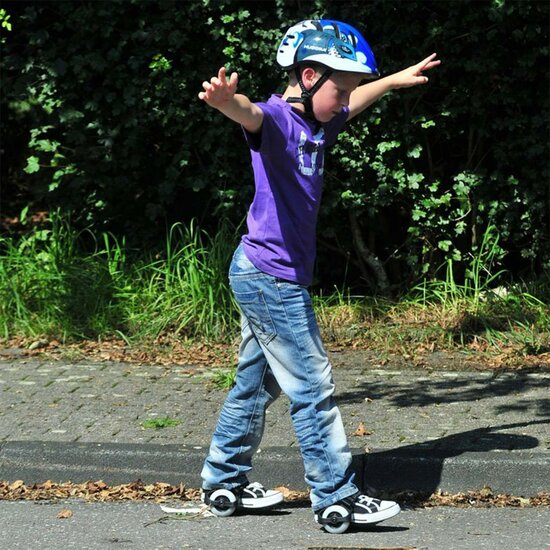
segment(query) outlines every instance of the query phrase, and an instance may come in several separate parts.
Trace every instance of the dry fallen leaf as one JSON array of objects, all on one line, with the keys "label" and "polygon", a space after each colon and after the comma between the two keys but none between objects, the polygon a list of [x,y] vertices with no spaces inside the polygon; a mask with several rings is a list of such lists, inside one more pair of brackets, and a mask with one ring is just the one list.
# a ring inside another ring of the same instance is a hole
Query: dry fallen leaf
[{"label": "dry fallen leaf", "polygon": [[308,500],[310,494],[306,491],[298,491],[292,490],[284,486],[279,486],[273,489],[280,492],[283,494],[285,502],[293,502],[303,500]]},{"label": "dry fallen leaf", "polygon": [[102,491],[106,489],[108,487],[107,486],[104,482],[100,480],[100,481],[93,482],[89,481],[86,487],[89,493],[97,493]]},{"label": "dry fallen leaf", "polygon": [[24,485],[24,481],[22,480],[16,480],[16,481],[12,483],[9,487],[10,492],[11,491],[14,491],[20,488]]},{"label": "dry fallen leaf", "polygon": [[60,519],[65,519],[69,518],[73,516],[73,512],[71,510],[67,509],[63,509],[57,514],[57,518]]},{"label": "dry fallen leaf", "polygon": [[273,489],[281,493],[282,493],[285,499],[291,494],[291,490],[288,488],[284,486],[278,486]]},{"label": "dry fallen leaf", "polygon": [[351,435],[359,437],[372,435],[372,431],[367,430],[363,422],[360,422],[355,432]]}]

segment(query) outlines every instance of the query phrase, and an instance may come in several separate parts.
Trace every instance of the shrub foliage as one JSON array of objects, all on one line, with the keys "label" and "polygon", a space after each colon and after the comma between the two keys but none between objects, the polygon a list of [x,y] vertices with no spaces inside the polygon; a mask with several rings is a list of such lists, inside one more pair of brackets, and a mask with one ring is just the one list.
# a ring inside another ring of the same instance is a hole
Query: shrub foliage
[{"label": "shrub foliage", "polygon": [[275,49],[286,27],[299,19],[323,16],[349,21],[364,32],[376,55],[382,74],[389,74],[437,51],[444,64],[430,75],[429,85],[390,93],[349,126],[328,160],[324,203],[320,223],[319,279],[324,284],[343,283],[388,292],[395,287],[406,288],[452,261],[458,278],[468,276],[467,268],[490,224],[498,233],[498,258],[513,274],[540,272],[547,261],[550,200],[548,165],[548,3],[532,1],[471,0],[387,2],[383,0],[338,2],[334,0],[253,2],[229,1],[118,0],[95,2],[73,0],[62,2],[5,1],[2,13],[2,215],[15,215],[24,208],[65,211],[78,226],[110,231],[132,243],[155,242],[175,221],[199,218],[202,227],[215,232],[221,218],[240,222],[253,191],[247,150],[238,127],[198,100],[201,83],[225,64],[240,74],[239,90],[258,101],[283,88],[284,77],[274,65]]}]

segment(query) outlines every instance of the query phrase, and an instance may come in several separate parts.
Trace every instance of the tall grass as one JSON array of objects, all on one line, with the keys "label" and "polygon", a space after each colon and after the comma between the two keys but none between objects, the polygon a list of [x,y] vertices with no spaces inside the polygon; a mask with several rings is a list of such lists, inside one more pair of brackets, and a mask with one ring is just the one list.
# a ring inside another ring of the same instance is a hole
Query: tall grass
[{"label": "tall grass", "polygon": [[413,288],[410,294],[410,299],[417,300],[424,304],[437,303],[449,308],[462,308],[467,304],[469,308],[477,309],[499,280],[506,273],[502,269],[495,271],[501,249],[498,244],[499,237],[495,226],[489,225],[484,234],[480,245],[476,253],[470,255],[470,260],[467,266],[463,282],[459,284],[455,280],[455,262],[450,258],[446,263],[445,275],[442,279],[426,280]]},{"label": "tall grass", "polygon": [[81,246],[83,234],[73,230],[57,216],[53,216],[51,228],[37,230],[17,240],[0,236],[0,335],[8,338],[12,336],[45,336],[66,339],[121,335],[128,340],[153,338],[166,331],[181,335],[215,337],[225,337],[236,328],[236,309],[226,281],[226,273],[235,242],[235,233],[225,224],[212,239],[198,228],[194,221],[187,226],[176,224],[169,230],[165,250],[154,254],[129,256],[125,241],[106,233],[95,242],[95,250],[86,253]]},{"label": "tall grass", "polygon": [[[238,310],[228,286],[226,274],[239,232],[225,223],[213,237],[201,230],[195,222],[173,225],[168,232],[163,249],[146,253],[129,250],[125,241],[107,233],[97,237],[86,231],[78,233],[58,216],[53,216],[48,229],[37,229],[17,240],[0,236],[0,337],[46,337],[60,340],[89,339],[117,336],[139,344],[155,340],[158,336],[195,337],[223,340],[238,334]],[[324,337],[329,345],[366,345],[379,352],[397,352],[405,355],[417,348],[434,349],[475,345],[498,351],[510,347],[527,354],[539,354],[550,350],[548,303],[550,283],[540,283],[538,287],[521,284],[503,286],[506,274],[498,265],[498,233],[490,225],[476,255],[472,256],[463,282],[457,282],[452,260],[446,264],[443,279],[423,282],[398,301],[381,300],[371,297],[351,296],[346,289],[337,290],[331,295],[313,295],[313,302]]]},{"label": "tall grass", "polygon": [[131,279],[131,290],[125,298],[128,323],[131,333],[141,337],[155,336],[166,331],[178,334],[187,333],[194,336],[219,337],[229,334],[235,327],[236,307],[228,287],[226,274],[235,243],[235,231],[231,232],[227,224],[212,238],[200,230],[192,221],[188,227],[177,224],[170,229],[163,258],[147,260],[134,269]]},{"label": "tall grass", "polygon": [[343,345],[362,345],[378,352],[389,352],[409,356],[420,350],[451,349],[457,348],[516,354],[536,355],[550,351],[550,319],[548,308],[550,293],[550,281],[534,283],[512,284],[506,281],[507,272],[499,267],[500,252],[498,231],[495,226],[489,225],[476,253],[471,255],[460,283],[455,275],[459,270],[451,259],[445,264],[441,278],[423,281],[398,300],[377,299],[373,297],[352,296],[343,290],[336,289],[331,296],[314,296],[313,301],[325,340],[330,344]]},{"label": "tall grass", "polygon": [[50,335],[63,339],[74,335],[89,336],[101,333],[106,325],[118,326],[121,321],[120,312],[113,300],[114,289],[108,269],[104,263],[96,261],[93,255],[81,255],[78,251],[78,242],[81,236],[58,218],[54,217],[51,228],[37,230],[17,241],[0,236],[0,334],[6,337],[14,335],[25,335],[29,336]]},{"label": "tall grass", "polygon": [[471,255],[462,283],[457,283],[454,274],[456,270],[452,260],[448,260],[444,279],[425,281],[413,288],[406,300],[410,305],[415,305],[435,311],[439,309],[440,323],[449,340],[449,344],[454,342],[463,345],[473,341],[481,341],[491,347],[496,348],[524,341],[523,349],[527,352],[531,350],[547,351],[549,341],[548,288],[539,288],[535,291],[542,299],[529,292],[529,284],[506,284],[507,271],[498,268],[500,252],[498,231],[494,225],[489,225],[484,234],[480,245],[476,253]]}]

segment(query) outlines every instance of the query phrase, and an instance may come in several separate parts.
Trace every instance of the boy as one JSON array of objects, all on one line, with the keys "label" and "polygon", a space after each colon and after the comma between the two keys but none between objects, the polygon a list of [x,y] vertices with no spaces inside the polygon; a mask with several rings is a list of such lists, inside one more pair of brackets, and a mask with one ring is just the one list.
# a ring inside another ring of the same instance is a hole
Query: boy
[{"label": "boy", "polygon": [[315,254],[315,229],[323,182],[324,150],[335,142],[341,127],[390,90],[428,82],[422,72],[440,64],[434,53],[418,64],[382,79],[361,85],[361,81],[379,78],[375,60],[369,45],[356,29],[344,23],[331,20],[306,20],[288,29],[278,49],[277,62],[289,72],[289,84],[282,96],[274,95],[265,103],[252,103],[246,96],[236,93],[238,77],[235,72],[227,79],[224,66],[209,82],[204,82],[199,98],[242,126],[251,152],[255,183],[255,195],[247,217],[248,229],[234,255],[229,274],[231,287],[242,312],[242,334],[236,383],[223,406],[203,470],[203,499],[219,515],[230,515],[237,507],[262,508],[282,502],[282,493],[267,490],[257,483],[249,484],[247,474],[263,433],[266,407],[283,391],[289,397],[293,424],[299,443],[316,521],[332,532],[343,532],[350,523],[376,523],[396,515],[400,510],[398,503],[375,499],[360,493],[350,469],[351,457],[339,411],[333,400],[334,387],[329,360],[322,344],[307,288],[311,284]]}]

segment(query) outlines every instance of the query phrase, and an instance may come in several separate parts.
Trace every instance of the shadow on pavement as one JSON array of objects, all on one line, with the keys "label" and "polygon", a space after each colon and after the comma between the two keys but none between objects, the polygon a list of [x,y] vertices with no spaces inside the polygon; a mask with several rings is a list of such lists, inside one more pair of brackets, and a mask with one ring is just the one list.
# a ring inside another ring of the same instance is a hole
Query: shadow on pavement
[{"label": "shadow on pavement", "polygon": [[338,396],[338,404],[353,403],[363,400],[367,396],[374,400],[386,400],[392,405],[400,408],[417,407],[460,402],[478,402],[498,397],[513,396],[509,404],[498,405],[498,413],[504,413],[510,411],[525,411],[529,409],[539,416],[550,416],[550,399],[542,398],[518,401],[520,395],[532,390],[547,391],[549,379],[530,376],[528,372],[519,372],[512,375],[498,374],[490,378],[471,377],[467,374],[455,376],[451,378],[430,380],[428,376],[412,380],[398,380],[392,384],[393,375],[389,374],[386,380],[365,382],[356,386],[351,391],[345,391]]},{"label": "shadow on pavement", "polygon": [[[525,456],[520,463],[512,451],[535,449],[539,444],[539,440],[532,436],[499,432],[533,425],[550,423],[550,418],[528,422],[505,424],[453,434],[436,440],[414,444],[394,449],[354,457],[356,470],[362,462],[362,484],[365,490],[375,493],[388,490],[405,490],[434,492],[439,489],[453,490],[453,480],[463,491],[465,485],[474,490],[493,483],[497,486],[500,480],[514,476],[530,475],[529,464],[525,462]],[[479,456],[489,451],[501,451],[489,455]],[[541,487],[537,490],[542,491],[546,487]],[[453,467],[456,473],[453,478]]]}]

